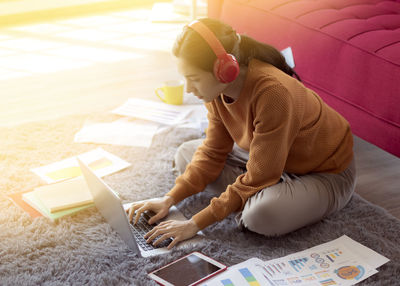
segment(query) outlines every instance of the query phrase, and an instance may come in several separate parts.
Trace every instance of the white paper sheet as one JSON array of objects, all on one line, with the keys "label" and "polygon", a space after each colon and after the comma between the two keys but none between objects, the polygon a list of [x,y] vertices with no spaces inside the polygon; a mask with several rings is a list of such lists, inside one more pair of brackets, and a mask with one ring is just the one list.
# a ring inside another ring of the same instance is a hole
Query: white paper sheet
[{"label": "white paper sheet", "polygon": [[343,244],[344,245],[353,252],[357,254],[364,261],[374,268],[377,268],[390,261],[389,259],[383,256],[371,249],[355,241],[349,237],[345,235],[344,235],[339,238],[335,241],[339,244]]},{"label": "white paper sheet", "polygon": [[208,125],[208,121],[207,116],[208,111],[204,105],[205,104],[199,104],[197,105],[191,105],[187,106],[191,109],[191,113],[187,116],[185,123],[181,124],[179,127],[191,128],[196,129],[204,133]]},{"label": "white paper sheet", "polygon": [[160,102],[135,98],[129,98],[124,104],[117,108],[112,111],[112,113],[120,115],[143,119],[167,125],[175,125],[184,122],[189,114],[194,110],[190,105],[172,105]]},{"label": "white paper sheet", "polygon": [[108,144],[128,146],[146,147],[146,148],[150,146],[154,135],[157,131],[159,124],[147,121],[128,118],[123,118],[110,123],[97,123],[84,126],[75,136],[74,141],[82,143],[93,143]]},{"label": "white paper sheet", "polygon": [[[97,149],[78,155],[81,160],[85,163],[100,177],[122,170],[130,166],[131,164],[120,158],[100,148]],[[53,183],[80,176],[82,175],[79,165],[76,159],[77,155],[51,164],[32,169],[30,170],[43,179],[46,183]]]}]

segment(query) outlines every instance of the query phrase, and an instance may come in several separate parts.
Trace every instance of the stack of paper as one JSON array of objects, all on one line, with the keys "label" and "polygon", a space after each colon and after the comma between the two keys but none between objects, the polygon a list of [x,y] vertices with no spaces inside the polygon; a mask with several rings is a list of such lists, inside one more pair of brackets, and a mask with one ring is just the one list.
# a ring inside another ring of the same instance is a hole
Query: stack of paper
[{"label": "stack of paper", "polygon": [[227,271],[200,285],[206,286],[227,285],[267,285],[271,286],[286,285],[314,286],[331,285],[353,285],[365,279],[378,272],[376,269],[390,260],[387,258],[364,246],[345,235],[330,242],[299,252],[284,257],[266,261],[256,258],[252,258],[236,265],[229,267]]},{"label": "stack of paper", "polygon": [[144,147],[146,148],[150,147],[153,137],[157,132],[161,132],[164,127],[167,128],[172,125],[178,125],[183,128],[192,128],[200,131],[199,137],[204,133],[208,124],[206,107],[202,104],[196,104],[172,105],[160,102],[135,98],[130,98],[122,105],[110,112],[123,116],[125,117],[112,122],[104,123],[96,123],[85,125],[80,131],[75,134],[74,142],[94,143]]},{"label": "stack of paper", "polygon": [[87,208],[93,206],[93,198],[84,179],[81,177],[79,178],[60,182],[36,188],[31,192],[23,193],[22,199],[29,204],[43,215],[54,221],[66,215],[72,214]]},{"label": "stack of paper", "polygon": [[51,213],[75,207],[78,207],[93,203],[93,198],[90,192],[84,179],[81,176],[81,178],[69,180],[58,183],[47,185],[40,187],[34,189],[33,194]]}]

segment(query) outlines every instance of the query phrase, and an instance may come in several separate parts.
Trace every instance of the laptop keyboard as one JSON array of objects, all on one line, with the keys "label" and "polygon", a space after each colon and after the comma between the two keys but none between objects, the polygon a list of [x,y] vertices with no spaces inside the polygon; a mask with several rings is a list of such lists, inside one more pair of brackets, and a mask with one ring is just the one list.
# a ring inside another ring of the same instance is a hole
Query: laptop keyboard
[{"label": "laptop keyboard", "polygon": [[[155,213],[148,211],[143,213],[136,225],[132,223],[130,223],[131,228],[134,235],[138,244],[145,250],[154,250],[152,249],[167,247],[172,241],[172,239],[169,239],[165,240],[156,246],[147,243],[145,237],[144,239],[144,235],[150,231],[155,225],[151,225],[147,222],[151,217],[155,215]],[[153,242],[157,240],[160,236],[157,236],[153,241]]]}]

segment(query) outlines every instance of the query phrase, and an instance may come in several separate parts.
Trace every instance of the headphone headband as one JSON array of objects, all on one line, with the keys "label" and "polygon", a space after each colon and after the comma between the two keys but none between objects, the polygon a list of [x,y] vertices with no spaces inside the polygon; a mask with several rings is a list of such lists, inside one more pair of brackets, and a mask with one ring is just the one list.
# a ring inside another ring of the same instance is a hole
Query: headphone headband
[{"label": "headphone headband", "polygon": [[221,43],[210,29],[203,23],[197,20],[195,20],[188,25],[203,37],[202,38],[208,43],[208,44],[214,52],[218,58],[225,56],[227,53],[222,44]]}]

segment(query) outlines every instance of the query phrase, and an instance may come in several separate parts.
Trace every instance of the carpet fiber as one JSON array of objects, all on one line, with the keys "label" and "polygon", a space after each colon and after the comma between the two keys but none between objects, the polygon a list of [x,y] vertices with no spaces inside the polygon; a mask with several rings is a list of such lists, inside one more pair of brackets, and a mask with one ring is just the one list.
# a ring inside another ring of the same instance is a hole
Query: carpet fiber
[{"label": "carpet fiber", "polygon": [[[63,218],[54,224],[44,217],[32,219],[6,198],[0,195],[0,285],[157,285],[146,276],[148,272],[186,254],[191,251],[200,251],[228,265],[232,265],[253,257],[257,257],[266,260],[283,256],[332,240],[344,234],[384,255],[392,260],[379,269],[379,273],[364,281],[359,285],[399,285],[400,269],[400,221],[390,215],[384,210],[367,202],[355,194],[344,210],[320,222],[284,236],[276,238],[267,238],[248,231],[241,232],[237,228],[232,215],[225,220],[204,230],[209,239],[192,250],[176,251],[169,255],[146,258],[140,258],[132,253],[104,220],[95,208],[88,209],[73,216]],[[37,186],[45,184],[29,169],[47,164],[91,150],[99,146],[94,144],[78,144],[73,142],[73,135],[89,120],[112,120],[107,116],[94,115],[88,116],[81,115],[67,117],[54,121],[31,123],[13,128],[0,128],[0,191],[3,195],[19,191],[30,190]],[[182,142],[199,137],[198,133],[191,129],[170,128],[156,135],[150,149],[103,145],[99,145],[104,149],[132,163],[132,167],[120,172],[105,177],[105,181],[119,193],[124,202],[161,196],[173,186],[175,178],[171,169],[172,159],[177,148]],[[201,193],[180,203],[178,207],[189,217],[207,205],[211,195],[205,193]]]}]

